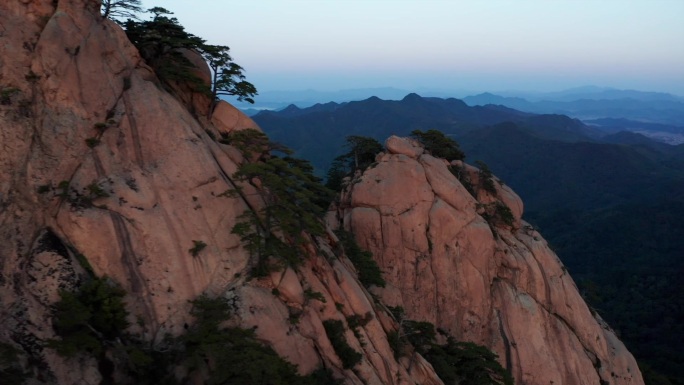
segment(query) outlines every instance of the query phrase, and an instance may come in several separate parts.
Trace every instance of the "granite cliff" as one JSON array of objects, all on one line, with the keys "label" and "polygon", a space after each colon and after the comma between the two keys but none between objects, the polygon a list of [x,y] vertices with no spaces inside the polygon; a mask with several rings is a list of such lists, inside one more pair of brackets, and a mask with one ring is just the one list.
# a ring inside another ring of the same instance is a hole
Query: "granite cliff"
[{"label": "granite cliff", "polygon": [[[179,336],[194,322],[188,303],[203,294],[223,298],[231,304],[234,325],[254,329],[257,338],[306,374],[323,367],[346,384],[442,384],[431,365],[418,353],[396,358],[387,335],[400,327],[381,301],[366,291],[332,231],[313,237],[297,251],[304,262],[254,279],[249,276],[256,261],[233,230],[243,212],[263,208],[258,181],[240,182],[232,177],[246,160],[237,148],[214,140],[222,134],[258,126],[224,101],[212,111],[209,97],[177,85],[162,84],[117,24],[101,17],[96,0],[15,0],[0,3],[0,170],[0,348],[12,352],[13,361],[0,360],[0,371],[21,370],[30,384],[136,383],[116,359],[89,356],[63,357],[48,345],[55,338],[55,306],[62,292],[75,291],[93,276],[105,277],[123,288],[132,332],[153,347],[163,345],[166,336]],[[344,195],[337,212],[359,241],[376,255],[390,285],[376,292],[387,304],[405,307],[408,317],[430,321],[457,337],[485,344],[497,352],[521,383],[592,384],[601,381],[639,384],[641,378],[632,358],[611,332],[591,315],[557,260],[537,234],[520,221],[522,205],[513,192],[500,186],[498,195],[473,198],[448,171],[443,161],[426,155],[400,138],[391,138],[378,166],[367,171]],[[340,321],[344,326],[343,337],[361,357],[352,369],[345,366],[325,329],[325,321]],[[501,198],[512,210],[516,220],[512,228],[489,227],[481,215],[487,215],[485,204]],[[197,73],[208,80],[208,69],[200,66]],[[363,318],[362,324],[351,328],[350,320]],[[242,194],[224,194],[240,185]],[[187,383],[202,383],[201,376],[191,378]]]},{"label": "granite cliff", "polygon": [[[635,360],[607,325],[582,300],[574,283],[561,262],[538,232],[521,219],[523,204],[513,191],[494,177],[460,161],[449,162],[429,155],[416,141],[391,136],[385,144],[387,152],[378,156],[376,165],[351,179],[328,222],[353,232],[360,245],[373,253],[388,283],[385,288],[377,288],[376,293],[386,305],[404,308],[408,318],[430,322],[460,340],[472,341],[489,347],[495,351],[520,384],[637,384],[643,382]],[[492,186],[487,190],[483,178],[489,178]]]},{"label": "granite cliff", "polygon": [[[59,300],[58,290],[72,290],[81,284],[89,269],[118,283],[127,292],[126,301],[135,332],[155,344],[167,334],[179,335],[191,320],[188,302],[203,293],[230,298],[239,325],[256,328],[256,335],[305,373],[324,366],[349,384],[374,383],[440,383],[428,364],[419,358],[402,363],[395,361],[384,332],[394,324],[360,285],[343,255],[337,258],[327,239],[316,239],[304,253],[309,253],[305,264],[296,271],[289,269],[273,273],[272,277],[249,280],[250,256],[231,230],[242,212],[263,203],[219,195],[236,186],[231,177],[243,160],[240,152],[211,138],[235,129],[259,128],[248,118],[227,103],[219,103],[210,120],[206,118],[210,101],[198,94],[172,94],[163,88],[152,69],[144,63],[119,26],[101,17],[97,0],[1,2],[0,7],[0,79],[3,95],[0,117],[2,152],[0,156],[0,233],[4,243],[0,249],[0,319],[0,342],[19,351],[19,363],[34,383],[95,384],[104,380],[94,359],[65,359],[44,345],[47,340],[55,338],[52,322],[54,304]],[[358,338],[348,329],[345,334],[352,347],[364,354],[354,371],[344,369],[324,331],[321,320],[336,319],[343,321],[352,314],[371,315]],[[199,253],[189,252],[197,240],[206,245]],[[287,321],[294,310],[299,314],[298,324]],[[303,293],[320,293],[315,301]]]}]

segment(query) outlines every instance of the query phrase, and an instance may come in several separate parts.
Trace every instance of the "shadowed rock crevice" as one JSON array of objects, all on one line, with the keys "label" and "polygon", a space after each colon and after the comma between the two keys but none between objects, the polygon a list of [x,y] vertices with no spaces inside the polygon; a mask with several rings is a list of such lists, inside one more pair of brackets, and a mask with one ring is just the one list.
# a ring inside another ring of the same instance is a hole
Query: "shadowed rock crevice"
[{"label": "shadowed rock crevice", "polygon": [[65,258],[69,258],[69,254],[67,248],[59,237],[55,234],[53,230],[47,228],[39,235],[35,243],[33,250],[33,254],[37,254],[43,252],[51,252]]},{"label": "shadowed rock crevice", "polygon": [[496,315],[499,327],[499,331],[504,347],[505,354],[504,355],[505,369],[512,373],[513,368],[511,350],[511,345],[505,330],[503,322],[499,310],[496,310]]},{"label": "shadowed rock crevice", "polygon": [[135,162],[140,169],[143,169],[144,161],[139,132],[135,114],[133,112],[132,104],[129,96],[125,89],[123,93],[123,98],[125,110],[125,115],[127,119],[130,130],[131,140],[135,156],[134,157]]}]

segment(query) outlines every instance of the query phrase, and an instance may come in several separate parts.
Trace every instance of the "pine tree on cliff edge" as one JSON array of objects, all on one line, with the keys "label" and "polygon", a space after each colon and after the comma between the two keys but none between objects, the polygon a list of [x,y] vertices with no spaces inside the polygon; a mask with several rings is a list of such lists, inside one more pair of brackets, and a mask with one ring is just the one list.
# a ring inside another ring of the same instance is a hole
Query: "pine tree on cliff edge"
[{"label": "pine tree on cliff edge", "polygon": [[136,14],[144,11],[142,7],[141,0],[102,0],[102,16],[105,18],[109,18],[115,20],[117,18],[126,18],[137,19]]}]

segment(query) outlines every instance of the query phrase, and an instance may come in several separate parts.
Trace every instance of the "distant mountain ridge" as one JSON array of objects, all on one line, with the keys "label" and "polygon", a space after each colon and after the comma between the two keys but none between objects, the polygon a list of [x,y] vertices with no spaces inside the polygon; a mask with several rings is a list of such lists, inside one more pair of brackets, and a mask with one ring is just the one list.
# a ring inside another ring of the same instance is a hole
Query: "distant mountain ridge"
[{"label": "distant mountain ridge", "polygon": [[315,105],[304,109],[292,105],[281,111],[263,111],[252,118],[266,131],[271,138],[292,148],[300,156],[309,159],[320,172],[324,172],[334,157],[342,152],[341,144],[347,135],[363,135],[380,139],[393,135],[407,135],[414,129],[438,129],[452,135],[462,134],[483,127],[504,122],[515,122],[532,134],[544,138],[565,141],[592,141],[601,135],[600,131],[583,123],[579,120],[560,115],[539,115],[523,112],[502,106],[469,106],[462,101],[454,98],[445,99],[430,97],[426,98],[413,93],[400,100],[383,100],[377,97],[372,97],[365,100],[338,104],[333,102]]},{"label": "distant mountain ridge", "polygon": [[587,86],[576,87],[560,91],[540,93],[512,92],[498,92],[496,94],[508,97],[519,97],[534,102],[543,100],[552,101],[571,101],[583,99],[600,100],[623,99],[632,99],[644,101],[684,101],[684,97],[662,92],[656,92],[627,89],[619,89],[607,87]]},{"label": "distant mountain ridge", "polygon": [[605,118],[624,119],[657,124],[680,126],[684,126],[684,99],[670,94],[662,93],[610,89],[594,92],[571,92],[539,95],[529,98],[505,96],[489,93],[483,93],[462,98],[464,102],[471,106],[492,104],[501,105],[533,113],[549,113],[564,114],[584,120]]},{"label": "distant mountain ridge", "polygon": [[[661,144],[641,134],[601,131],[602,125],[588,125],[564,115],[527,113],[498,105],[470,106],[458,99],[424,98],[414,93],[406,96],[401,101],[385,100],[375,97],[358,102],[318,104],[308,108],[299,108],[293,105],[279,112],[263,111],[253,118],[275,141],[281,142],[294,150],[298,155],[310,160],[322,175],[334,157],[343,151],[344,137],[351,135],[369,136],[380,140],[391,135],[407,135],[414,129],[438,129],[458,140],[470,158],[481,159],[491,164],[495,171],[516,188],[534,209],[558,207],[558,203],[539,204],[563,195],[556,186],[574,185],[576,181],[586,176],[581,190],[575,191],[580,207],[588,207],[628,201],[648,196],[660,197],[660,177],[667,179],[672,175],[684,176],[684,164],[680,165],[682,148]],[[530,184],[536,174],[562,178],[548,185]],[[532,185],[539,185],[543,196],[530,199]],[[604,124],[615,123],[614,119],[597,121]],[[565,171],[559,174],[553,172],[553,168]],[[629,121],[621,120],[616,125]]]},{"label": "distant mountain ridge", "polygon": [[[554,92],[540,92],[508,91],[479,93],[461,90],[435,90],[431,89],[413,90],[388,87],[331,91],[304,90],[294,91],[262,91],[257,100],[257,107],[261,109],[280,110],[292,103],[302,108],[332,101],[339,103],[364,100],[372,96],[387,100],[400,100],[407,94],[415,92],[427,97],[438,97],[443,98],[460,97],[469,105],[497,104],[527,112],[564,114],[583,119],[608,118],[622,118],[673,125],[684,125],[683,114],[684,97],[667,93],[630,90],[591,86],[585,86]],[[236,104],[250,115],[255,111],[248,111],[254,106],[244,103]]]}]

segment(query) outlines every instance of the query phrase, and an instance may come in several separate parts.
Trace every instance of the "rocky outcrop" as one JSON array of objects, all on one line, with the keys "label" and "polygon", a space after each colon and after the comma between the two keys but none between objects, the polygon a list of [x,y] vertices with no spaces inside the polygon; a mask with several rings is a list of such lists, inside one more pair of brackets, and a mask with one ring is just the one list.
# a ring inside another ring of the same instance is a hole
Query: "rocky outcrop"
[{"label": "rocky outcrop", "polygon": [[[210,119],[202,115],[207,104],[195,95],[182,95],[183,87],[173,87],[174,95],[161,86],[153,70],[145,64],[118,25],[100,17],[98,0],[59,0],[0,2],[0,83],[2,94],[0,106],[0,233],[0,343],[18,350],[20,363],[31,373],[32,383],[69,384],[98,384],[103,377],[94,358],[63,359],[44,343],[54,337],[52,305],[59,299],[58,290],[71,290],[82,282],[88,270],[116,281],[125,289],[132,332],[156,345],[168,333],[178,335],[191,320],[188,302],[203,293],[228,298],[234,306],[235,322],[244,327],[256,327],[256,336],[306,373],[323,366],[348,384],[442,384],[428,364],[418,356],[398,363],[388,345],[386,332],[398,326],[360,285],[348,260],[329,244],[335,235],[316,239],[302,254],[306,262],[296,270],[287,269],[266,278],[248,279],[254,261],[231,231],[241,213],[262,203],[256,198],[245,199],[223,195],[237,184],[231,177],[243,160],[239,150],[211,138],[233,130],[257,127],[250,119],[226,103],[219,103]],[[348,329],[344,335],[350,345],[364,356],[354,370],[344,369],[323,329],[322,320],[336,319],[346,323],[346,317],[356,314],[366,317],[368,323],[358,329],[358,337]],[[254,196],[246,185],[244,196]]]},{"label": "rocky outcrop", "polygon": [[[404,307],[408,318],[431,322],[459,340],[471,341],[491,348],[520,384],[643,384],[641,374],[634,359],[606,324],[585,304],[567,271],[539,233],[521,219],[523,204],[514,192],[494,178],[495,194],[481,188],[481,173],[474,167],[456,161],[453,165],[417,150],[414,141],[393,137],[386,142],[388,153],[377,156],[377,164],[351,180],[343,194],[334,215],[329,216],[331,223],[353,232],[360,245],[373,253],[388,284],[375,292],[387,305]],[[510,209],[510,217],[495,208],[502,203]]]},{"label": "rocky outcrop", "polygon": [[[243,185],[243,196],[224,194],[238,185],[231,177],[244,160],[239,150],[213,139],[234,130],[259,127],[228,103],[219,103],[210,115],[212,102],[182,85],[163,86],[116,23],[100,18],[98,0],[21,0],[0,2],[0,239],[0,347],[16,349],[18,365],[29,374],[31,384],[100,384],[104,374],[96,358],[85,355],[66,360],[44,344],[56,337],[52,325],[60,290],[74,290],[92,273],[115,280],[125,291],[131,332],[156,347],[166,334],[179,335],[190,322],[189,301],[204,293],[228,299],[233,307],[233,324],[255,328],[257,337],[306,373],[324,367],[347,384],[442,384],[432,368],[418,353],[396,360],[386,334],[399,328],[382,304],[364,289],[332,233],[313,239],[299,250],[304,263],[257,279],[248,279],[254,260],[231,230],[243,211],[262,207],[253,186]],[[457,337],[483,343],[495,349],[522,383],[596,383],[599,377],[611,383],[641,383],[635,362],[605,325],[595,322],[556,258],[538,234],[521,221],[522,205],[513,192],[498,184],[496,197],[485,194],[474,197],[452,175],[443,161],[430,157],[416,144],[393,137],[377,167],[366,172],[345,196],[339,212],[342,223],[376,254],[391,285],[378,293],[391,305],[403,305],[410,317],[432,321]],[[338,320],[347,326],[343,338],[363,357],[352,369],[345,369],[323,327],[325,320]],[[487,224],[482,215],[493,215],[488,204],[502,199],[511,208],[514,221],[505,226]],[[346,320],[355,315],[367,321],[353,333]],[[477,172],[464,164],[460,169],[476,182]],[[120,382],[136,382],[120,373],[106,374]]]}]

